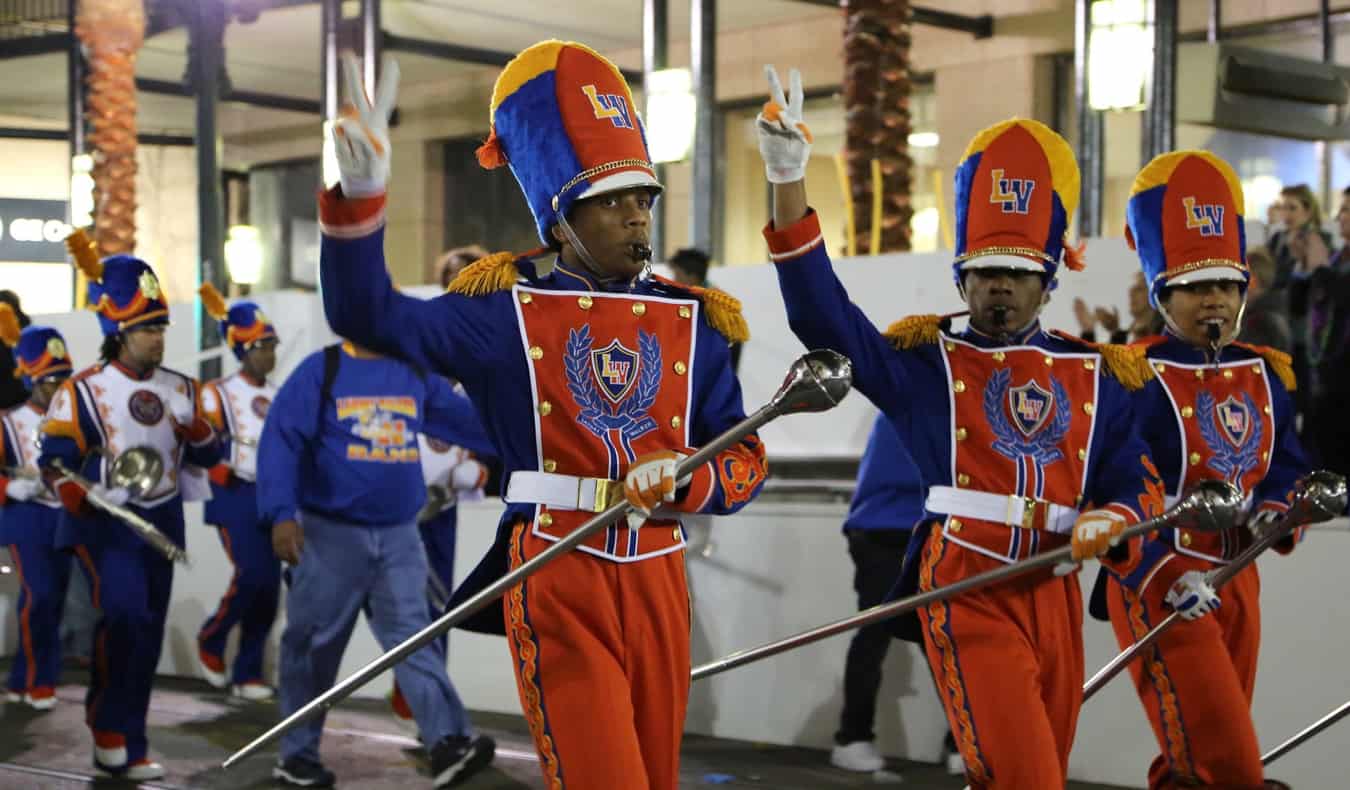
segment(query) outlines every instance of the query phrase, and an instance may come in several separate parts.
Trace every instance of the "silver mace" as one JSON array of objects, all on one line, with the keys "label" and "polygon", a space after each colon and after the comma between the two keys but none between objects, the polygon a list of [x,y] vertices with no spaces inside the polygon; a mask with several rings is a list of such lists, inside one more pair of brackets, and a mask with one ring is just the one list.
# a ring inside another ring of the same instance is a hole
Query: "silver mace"
[{"label": "silver mace", "polygon": [[[691,680],[697,680],[815,642],[846,631],[859,628],[899,616],[936,602],[1037,570],[1072,560],[1071,547],[1065,546],[1021,561],[978,574],[948,585],[864,610],[852,616],[767,644],[731,654],[693,669]],[[1241,507],[1241,493],[1230,484],[1219,481],[1204,481],[1163,515],[1136,524],[1125,530],[1119,538],[1125,540],[1165,526],[1185,525],[1179,528],[1202,532],[1217,531],[1227,527]]]},{"label": "silver mace", "polygon": [[[1280,520],[1259,539],[1226,565],[1207,574],[1207,580],[1217,591],[1267,549],[1284,538],[1297,526],[1328,520],[1342,514],[1347,504],[1346,478],[1328,471],[1314,471],[1298,482],[1296,498],[1289,509]],[[1087,681],[1083,689],[1083,701],[1088,700],[1180,620],[1180,614],[1173,612],[1140,639],[1119,654]]]},{"label": "silver mace", "polygon": [[1350,701],[1347,701],[1272,750],[1262,757],[1262,765],[1269,765],[1292,750],[1331,726],[1350,713]]},{"label": "silver mace", "polygon": [[[411,654],[495,601],[550,562],[581,544],[586,538],[626,515],[633,508],[625,501],[611,506],[530,560],[502,577],[398,645],[311,701],[225,760],[222,767],[227,769],[300,722],[336,704]],[[777,417],[794,413],[826,411],[839,403],[851,388],[851,363],[845,356],[830,350],[814,350],[799,358],[790,369],[781,387],[768,403],[679,463],[675,477],[681,479]]]},{"label": "silver mace", "polygon": [[[92,482],[80,475],[69,470],[60,459],[52,459],[51,466],[61,473],[61,479],[71,481],[83,489],[87,502],[121,521],[131,529],[133,533],[152,547],[167,560],[187,565],[191,564],[186,551],[173,542],[167,535],[129,508],[111,503],[98,494]],[[153,483],[132,489],[134,495],[142,495],[152,487]]]}]

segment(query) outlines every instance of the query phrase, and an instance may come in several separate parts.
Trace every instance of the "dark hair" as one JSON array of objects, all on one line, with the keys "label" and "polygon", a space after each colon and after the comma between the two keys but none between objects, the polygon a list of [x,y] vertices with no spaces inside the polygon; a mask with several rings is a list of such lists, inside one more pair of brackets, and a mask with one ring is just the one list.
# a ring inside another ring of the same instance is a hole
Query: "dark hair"
[{"label": "dark hair", "polygon": [[10,290],[0,290],[0,301],[9,305],[14,311],[18,319],[20,327],[24,328],[30,325],[31,320],[22,309],[18,295]]},{"label": "dark hair", "polygon": [[711,257],[705,252],[696,248],[683,248],[676,251],[668,262],[671,267],[685,272],[692,276],[700,283],[706,281]]},{"label": "dark hair", "polygon": [[119,357],[124,344],[124,341],[120,333],[116,333],[104,336],[100,350],[100,357],[106,361],[114,361]]}]

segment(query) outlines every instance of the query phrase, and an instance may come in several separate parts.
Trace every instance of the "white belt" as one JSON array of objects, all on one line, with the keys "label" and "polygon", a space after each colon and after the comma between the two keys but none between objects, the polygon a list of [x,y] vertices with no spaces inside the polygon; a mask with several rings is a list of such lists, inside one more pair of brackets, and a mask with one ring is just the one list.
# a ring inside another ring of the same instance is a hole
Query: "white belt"
[{"label": "white belt", "polygon": [[1070,533],[1079,513],[1077,509],[1024,497],[960,489],[948,486],[931,486],[924,506],[930,513],[950,515],[1003,524],[1007,526],[1031,529],[1037,528],[1037,509],[1043,513],[1043,530],[1056,533]]},{"label": "white belt", "polygon": [[522,503],[541,504],[557,510],[574,510],[600,513],[623,498],[622,482],[613,480],[533,471],[518,471],[511,474],[504,499],[509,503]]}]

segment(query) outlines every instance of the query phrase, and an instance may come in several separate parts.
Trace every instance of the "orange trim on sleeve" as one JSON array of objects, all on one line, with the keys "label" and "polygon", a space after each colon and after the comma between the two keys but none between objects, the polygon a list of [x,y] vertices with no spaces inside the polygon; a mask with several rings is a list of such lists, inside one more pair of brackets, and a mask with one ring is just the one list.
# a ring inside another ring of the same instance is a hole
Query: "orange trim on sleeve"
[{"label": "orange trim on sleeve", "polygon": [[779,263],[798,258],[823,243],[823,236],[820,228],[818,216],[814,210],[809,210],[805,217],[788,227],[780,230],[774,228],[772,222],[765,226],[763,233],[769,248],[771,261]]},{"label": "orange trim on sleeve", "polygon": [[336,186],[319,193],[319,211],[321,230],[326,235],[344,239],[355,239],[369,235],[384,225],[386,198],[385,194],[361,198],[346,198],[341,194],[340,187]]}]

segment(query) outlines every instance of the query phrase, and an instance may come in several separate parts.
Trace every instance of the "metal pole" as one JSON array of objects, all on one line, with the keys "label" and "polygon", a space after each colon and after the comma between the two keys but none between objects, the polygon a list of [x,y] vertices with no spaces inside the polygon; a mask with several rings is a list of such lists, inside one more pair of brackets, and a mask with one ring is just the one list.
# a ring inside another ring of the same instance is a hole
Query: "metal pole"
[{"label": "metal pole", "polygon": [[717,179],[716,125],[714,116],[717,111],[716,100],[716,0],[691,0],[691,62],[696,104],[696,120],[692,170],[693,185],[690,218],[690,243],[715,258],[716,254],[714,242],[715,190]]},{"label": "metal pole", "polygon": [[1207,41],[1210,43],[1217,43],[1222,36],[1221,23],[1221,10],[1222,0],[1210,0],[1209,9],[1209,15],[1207,31]]},{"label": "metal pole", "polygon": [[[68,4],[67,19],[69,38],[67,54],[69,155],[67,184],[72,184],[74,158],[85,153],[85,66],[81,40],[75,35],[77,0],[71,0]],[[71,278],[72,306],[83,307],[80,290],[82,280],[78,274]],[[68,221],[74,222],[74,195],[68,197]]]},{"label": "metal pole", "polygon": [[1332,64],[1335,60],[1335,38],[1333,33],[1331,21],[1330,0],[1320,0],[1319,7],[1319,22],[1322,46],[1322,59],[1325,64]]},{"label": "metal pole", "polygon": [[1075,79],[1074,84],[1075,102],[1078,109],[1078,125],[1077,156],[1081,173],[1080,204],[1078,218],[1078,236],[1083,237],[1098,235],[1101,224],[1103,177],[1102,161],[1103,123],[1102,114],[1089,106],[1089,68],[1091,17],[1091,0],[1075,0],[1075,52],[1074,59]]},{"label": "metal pole", "polygon": [[1144,126],[1142,158],[1145,163],[1158,155],[1175,150],[1176,79],[1178,6],[1176,0],[1152,0],[1151,8],[1154,40],[1153,66],[1148,89],[1148,101],[1143,118]]},{"label": "metal pole", "polygon": [[363,62],[363,79],[368,93],[376,83],[379,57],[382,45],[381,24],[381,0],[361,0],[361,18],[360,16]]},{"label": "metal pole", "polygon": [[1347,701],[1288,740],[1273,749],[1262,757],[1262,763],[1267,766],[1340,720],[1350,713],[1350,701]]},{"label": "metal pole", "polygon": [[[192,87],[195,98],[195,127],[198,204],[199,278],[202,283],[210,283],[227,293],[228,279],[224,261],[224,209],[221,183],[220,154],[222,143],[217,121],[219,97],[226,89],[223,38],[227,21],[225,6],[220,3],[192,3],[183,5],[192,9],[189,25],[189,51],[187,81]],[[205,350],[218,346],[221,342],[215,321],[201,310],[199,325],[199,349]],[[211,359],[200,362],[199,376],[203,380],[218,378],[221,373],[220,359]]]},{"label": "metal pole", "polygon": [[[649,76],[653,72],[668,68],[668,5],[667,0],[643,0],[643,54],[644,88],[644,101],[650,103],[651,94]],[[651,242],[655,260],[662,261],[666,259],[665,246],[665,200],[657,200],[653,208]],[[665,183],[666,169],[665,164],[656,164],[654,168],[658,182]]]},{"label": "metal pole", "polygon": [[338,64],[339,53],[338,26],[341,16],[341,0],[320,0],[321,12],[321,104],[322,120],[327,121],[337,118],[339,109],[339,87],[341,80]]}]

